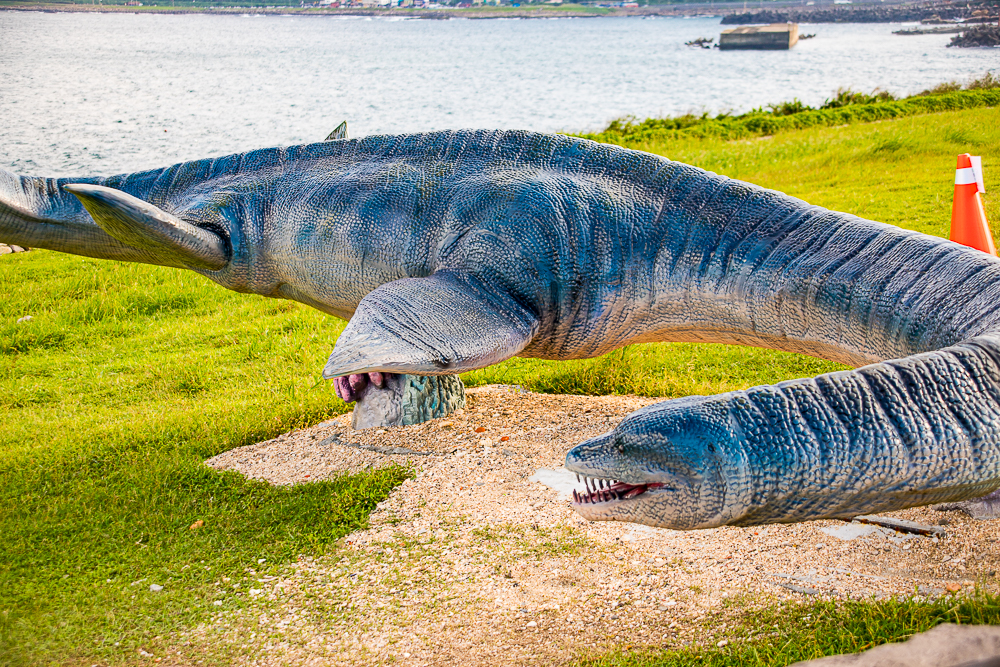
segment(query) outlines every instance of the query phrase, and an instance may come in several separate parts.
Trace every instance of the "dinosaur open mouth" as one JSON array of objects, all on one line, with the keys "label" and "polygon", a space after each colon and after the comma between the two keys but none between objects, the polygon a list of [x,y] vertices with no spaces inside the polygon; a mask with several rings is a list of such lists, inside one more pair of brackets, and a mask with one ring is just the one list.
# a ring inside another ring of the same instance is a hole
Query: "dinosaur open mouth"
[{"label": "dinosaur open mouth", "polygon": [[662,487],[662,483],[633,484],[610,479],[582,477],[578,473],[577,480],[584,482],[586,490],[573,490],[573,502],[578,505],[587,504],[596,504],[633,499],[651,489]]}]

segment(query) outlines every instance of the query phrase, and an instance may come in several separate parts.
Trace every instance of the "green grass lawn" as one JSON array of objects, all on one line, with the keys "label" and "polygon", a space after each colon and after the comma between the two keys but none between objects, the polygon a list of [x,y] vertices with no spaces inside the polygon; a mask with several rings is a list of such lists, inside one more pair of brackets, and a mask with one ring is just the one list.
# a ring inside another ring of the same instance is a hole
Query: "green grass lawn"
[{"label": "green grass lawn", "polygon": [[[319,374],[343,324],[300,305],[227,292],[192,273],[165,268],[120,264],[36,251],[0,259],[0,407],[0,664],[128,661],[138,644],[151,645],[171,631],[197,623],[209,611],[245,603],[239,595],[222,596],[214,584],[225,576],[237,581],[304,555],[335,549],[339,537],[363,525],[369,512],[408,472],[397,468],[281,490],[200,465],[210,455],[332,417],[347,409]],[[690,139],[633,146],[786,192],[814,203],[937,235],[947,235],[956,154],[967,151],[985,156],[988,193],[996,187],[992,162],[1000,152],[1000,134],[994,109],[973,109],[837,128],[815,128],[738,142]],[[714,345],[659,344],[634,346],[595,360],[559,363],[516,359],[464,376],[467,384],[520,383],[538,391],[676,396],[711,393],[820,373],[838,365],[790,354]],[[863,620],[875,642],[896,638],[906,627],[864,620],[887,615],[878,606],[829,609],[832,626]],[[683,664],[695,654],[608,655],[600,664]],[[995,603],[968,601],[964,618],[996,622]],[[913,612],[925,625],[947,617],[947,611],[920,605]],[[799,637],[808,624],[780,613],[786,637]],[[986,196],[987,214],[1000,222],[1000,198]],[[834,653],[854,644],[832,642],[816,650]],[[779,663],[787,660],[763,644],[759,649]]]},{"label": "green grass lawn", "polygon": [[941,623],[972,624],[1000,624],[1000,598],[985,593],[956,599],[948,598],[930,604],[911,600],[875,602],[848,601],[839,603],[830,601],[808,604],[788,603],[746,613],[734,632],[736,636],[754,634],[759,639],[736,642],[720,648],[713,644],[669,651],[651,651],[615,652],[584,660],[581,667],[768,667],[844,653],[856,653],[893,640],[902,640]]}]

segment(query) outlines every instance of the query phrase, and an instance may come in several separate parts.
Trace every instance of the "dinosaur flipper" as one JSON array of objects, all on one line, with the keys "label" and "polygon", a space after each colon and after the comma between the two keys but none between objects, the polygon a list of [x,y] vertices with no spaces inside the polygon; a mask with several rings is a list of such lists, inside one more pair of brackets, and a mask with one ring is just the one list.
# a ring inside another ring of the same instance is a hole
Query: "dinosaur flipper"
[{"label": "dinosaur flipper", "polygon": [[324,141],[343,140],[349,138],[348,133],[347,121],[345,120],[340,124],[326,137]]},{"label": "dinosaur flipper", "polygon": [[324,377],[328,378],[373,371],[427,375],[455,374],[494,364],[514,356],[530,342],[538,327],[537,317],[502,289],[488,289],[476,278],[441,272],[425,278],[406,278],[382,285],[364,297],[339,339],[323,371]]},{"label": "dinosaur flipper", "polygon": [[99,226],[112,237],[129,246],[146,251],[169,265],[200,269],[219,270],[229,262],[229,256],[226,241],[214,232],[188,223],[144,201],[119,190],[97,185],[85,184],[70,184],[62,187],[77,197]]}]

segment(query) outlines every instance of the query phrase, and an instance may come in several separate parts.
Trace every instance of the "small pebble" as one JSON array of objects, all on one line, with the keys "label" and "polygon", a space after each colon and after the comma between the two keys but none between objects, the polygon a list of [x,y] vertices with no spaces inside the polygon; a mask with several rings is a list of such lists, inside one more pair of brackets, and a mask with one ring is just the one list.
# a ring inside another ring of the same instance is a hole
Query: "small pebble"
[{"label": "small pebble", "polygon": [[531,621],[527,623],[527,627],[532,628],[537,627],[537,622],[533,621]]},{"label": "small pebble", "polygon": [[150,591],[155,592],[159,592],[163,590],[163,586],[162,585],[154,584],[150,584],[149,589]]}]

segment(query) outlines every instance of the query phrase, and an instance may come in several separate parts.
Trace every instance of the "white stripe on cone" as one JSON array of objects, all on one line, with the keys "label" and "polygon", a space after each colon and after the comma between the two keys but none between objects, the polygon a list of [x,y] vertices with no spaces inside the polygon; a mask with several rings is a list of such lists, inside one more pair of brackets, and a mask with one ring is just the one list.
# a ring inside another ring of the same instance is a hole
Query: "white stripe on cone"
[{"label": "white stripe on cone", "polygon": [[980,156],[970,156],[971,167],[956,169],[955,185],[966,185],[975,183],[977,186],[977,191],[981,193],[985,193],[985,188],[982,167],[982,160]]},{"label": "white stripe on cone", "polygon": [[974,171],[971,167],[966,168],[961,168],[956,170],[955,185],[965,185],[977,183],[976,177]]}]

